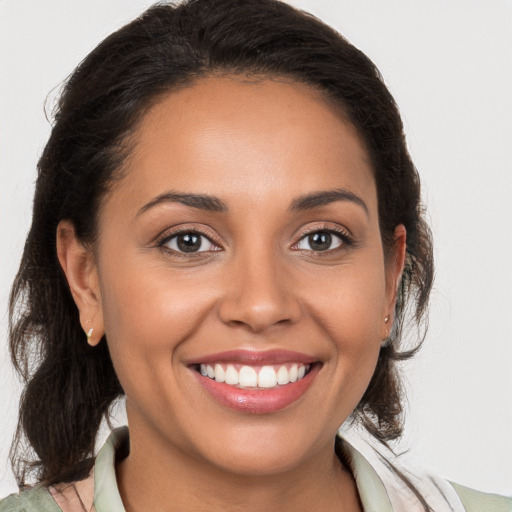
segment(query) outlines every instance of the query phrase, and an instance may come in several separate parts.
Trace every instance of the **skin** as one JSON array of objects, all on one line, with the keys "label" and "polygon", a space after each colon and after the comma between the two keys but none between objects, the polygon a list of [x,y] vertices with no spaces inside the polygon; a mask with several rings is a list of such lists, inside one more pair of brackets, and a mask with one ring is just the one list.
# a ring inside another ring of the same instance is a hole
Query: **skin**
[{"label": "skin", "polygon": [[[333,452],[336,430],[357,406],[373,374],[382,341],[388,336],[398,283],[404,262],[405,228],[397,226],[392,256],[384,258],[379,225],[376,188],[368,155],[354,127],[317,92],[301,84],[267,79],[253,82],[234,77],[204,78],[188,88],[167,95],[145,115],[134,136],[134,147],[125,165],[124,176],[107,195],[99,215],[99,239],[93,248],[82,246],[69,222],[62,221],[58,230],[58,252],[86,332],[93,328],[90,343],[97,344],[105,333],[115,368],[126,394],[131,446],[130,455],[117,466],[118,485],[127,510],[203,510],[207,501],[209,510],[361,510],[353,478]],[[257,350],[284,349],[312,355],[322,368],[304,395],[284,409],[268,414],[252,414],[224,407],[201,388],[189,363],[204,355],[242,348]],[[168,192],[214,195],[226,205],[227,211],[209,211],[166,200],[147,208],[156,197]],[[204,251],[178,255],[171,239],[155,241],[161,233],[171,237],[178,228],[204,232]],[[362,201],[336,200],[309,209],[291,210],[293,201],[304,195],[337,189],[348,191]],[[307,236],[310,231],[337,230],[350,235],[351,243],[333,233],[333,249],[312,251]]]}]

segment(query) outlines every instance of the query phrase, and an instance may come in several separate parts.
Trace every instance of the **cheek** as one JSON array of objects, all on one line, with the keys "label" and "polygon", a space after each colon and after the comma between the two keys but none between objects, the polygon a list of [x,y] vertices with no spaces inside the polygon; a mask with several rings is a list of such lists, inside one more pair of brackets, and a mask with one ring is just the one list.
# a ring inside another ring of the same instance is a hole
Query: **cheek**
[{"label": "cheek", "polygon": [[323,281],[324,287],[318,287],[315,293],[310,293],[310,303],[309,308],[313,313],[317,323],[323,327],[329,333],[336,344],[350,352],[358,352],[363,351],[368,344],[380,344],[380,339],[386,302],[385,274],[380,258],[376,257],[367,263],[360,260],[337,270],[332,276],[327,276]]},{"label": "cheek", "polygon": [[332,375],[333,388],[338,390],[336,399],[345,404],[348,396],[352,397],[352,402],[348,408],[355,407],[368,385],[375,369],[382,341],[383,312],[386,302],[385,278],[382,261],[377,255],[370,265],[360,260],[349,268],[343,268],[330,280],[325,279],[323,290],[310,295],[309,309],[316,325],[320,326],[330,341],[334,356],[328,359],[327,364]]},{"label": "cheek", "polygon": [[150,361],[153,368],[168,364],[181,342],[189,338],[211,306],[211,295],[207,288],[194,286],[197,282],[183,276],[172,275],[164,265],[150,267],[135,263],[130,265],[118,261],[115,265],[105,267],[103,275],[109,279],[103,280],[102,297],[105,331],[114,363],[142,367]]}]

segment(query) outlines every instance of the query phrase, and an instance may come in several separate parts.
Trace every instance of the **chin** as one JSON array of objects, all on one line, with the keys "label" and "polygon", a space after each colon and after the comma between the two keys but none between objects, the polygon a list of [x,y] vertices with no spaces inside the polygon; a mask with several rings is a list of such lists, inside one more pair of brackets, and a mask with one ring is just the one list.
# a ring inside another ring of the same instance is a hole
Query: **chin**
[{"label": "chin", "polygon": [[332,436],[326,436],[325,432],[312,440],[311,431],[306,428],[301,432],[294,427],[273,425],[268,427],[251,428],[246,426],[232,427],[227,435],[219,435],[212,431],[207,440],[208,453],[203,452],[203,457],[206,456],[212,464],[225,471],[244,476],[270,476],[290,471],[299,466],[306,460],[319,451],[319,446],[326,445],[332,452],[333,448],[330,440],[334,438],[336,430]]},{"label": "chin", "polygon": [[301,453],[293,452],[281,449],[270,448],[264,451],[240,447],[240,449],[234,451],[231,449],[221,457],[217,458],[214,463],[218,468],[226,472],[248,477],[258,477],[271,476],[289,472],[300,465],[302,458]]}]

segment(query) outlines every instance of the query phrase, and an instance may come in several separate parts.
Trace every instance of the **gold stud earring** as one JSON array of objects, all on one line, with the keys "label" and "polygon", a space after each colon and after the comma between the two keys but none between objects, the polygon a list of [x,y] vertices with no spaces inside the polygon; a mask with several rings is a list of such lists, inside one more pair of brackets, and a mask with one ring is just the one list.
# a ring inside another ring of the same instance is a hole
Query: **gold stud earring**
[{"label": "gold stud earring", "polygon": [[87,341],[88,345],[92,346],[91,339],[93,331],[93,328],[89,328],[91,329],[87,332],[86,333]]},{"label": "gold stud earring", "polygon": [[[385,333],[385,337],[383,341],[382,339],[381,347],[386,347],[390,345],[390,340],[389,338],[390,334],[390,330],[388,329],[386,329]],[[390,316],[389,315],[384,318],[384,323],[386,324],[389,322],[390,318]]]}]

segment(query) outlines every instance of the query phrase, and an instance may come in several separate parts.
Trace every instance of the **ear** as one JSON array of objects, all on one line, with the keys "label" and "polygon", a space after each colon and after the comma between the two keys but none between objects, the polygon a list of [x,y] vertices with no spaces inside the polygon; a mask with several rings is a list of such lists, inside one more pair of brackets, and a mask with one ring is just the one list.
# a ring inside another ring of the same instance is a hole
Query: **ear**
[{"label": "ear", "polygon": [[72,295],[79,312],[81,325],[87,336],[88,343],[93,347],[99,343],[104,333],[103,313],[97,268],[93,252],[88,248],[77,238],[75,228],[71,221],[63,220],[58,224],[56,241],[58,258],[67,280]]},{"label": "ear", "polygon": [[384,317],[389,319],[385,321],[387,330],[385,338],[389,337],[389,333],[394,320],[394,313],[397,296],[405,263],[406,253],[406,230],[405,225],[401,224],[396,227],[394,232],[392,252],[387,258],[386,267],[386,311]]}]

